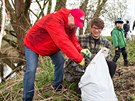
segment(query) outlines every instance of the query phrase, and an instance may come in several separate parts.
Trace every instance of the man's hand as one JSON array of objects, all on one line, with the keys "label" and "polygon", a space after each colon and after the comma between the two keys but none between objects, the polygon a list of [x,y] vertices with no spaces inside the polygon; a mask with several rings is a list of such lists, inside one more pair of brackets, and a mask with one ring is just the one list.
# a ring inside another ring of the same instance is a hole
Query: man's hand
[{"label": "man's hand", "polygon": [[90,49],[82,49],[81,52],[82,53],[87,56],[91,57],[92,55],[90,51],[88,50]]},{"label": "man's hand", "polygon": [[79,65],[84,66],[85,66],[85,59],[83,58],[81,62],[80,61]]}]

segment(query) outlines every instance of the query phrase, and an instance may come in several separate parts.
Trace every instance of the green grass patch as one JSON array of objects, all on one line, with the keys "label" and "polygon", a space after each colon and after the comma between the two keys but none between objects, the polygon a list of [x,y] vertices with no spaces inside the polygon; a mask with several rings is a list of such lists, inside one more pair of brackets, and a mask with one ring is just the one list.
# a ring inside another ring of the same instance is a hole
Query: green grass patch
[{"label": "green grass patch", "polygon": [[[35,83],[36,87],[36,94],[34,96],[34,101],[42,100],[51,98],[51,100],[49,101],[68,101],[70,98],[70,101],[81,101],[80,96],[80,94],[75,93],[77,86],[75,83],[69,83],[65,81],[64,82],[64,86],[67,90],[66,92],[56,93],[58,92],[54,93],[50,86],[54,78],[54,67],[50,58],[46,57],[42,59],[42,62],[40,62],[39,67],[37,70],[36,78]],[[0,101],[21,101],[22,97],[22,93],[23,87],[22,80],[20,80],[20,78],[22,79],[23,77],[23,75],[19,75],[21,76],[17,79],[16,77],[16,80],[9,80],[6,82],[0,84]],[[126,50],[127,48],[128,58],[130,63],[135,63],[135,41],[132,41],[128,40]],[[118,64],[119,66],[123,66],[123,62],[122,53],[121,56],[119,60],[118,59]],[[135,95],[133,94],[134,95],[130,95],[130,101],[135,101]],[[121,86],[122,85],[124,81],[123,80],[119,80],[118,82]],[[106,37],[107,39],[111,41],[111,37]],[[114,50],[111,51],[114,52]]]}]

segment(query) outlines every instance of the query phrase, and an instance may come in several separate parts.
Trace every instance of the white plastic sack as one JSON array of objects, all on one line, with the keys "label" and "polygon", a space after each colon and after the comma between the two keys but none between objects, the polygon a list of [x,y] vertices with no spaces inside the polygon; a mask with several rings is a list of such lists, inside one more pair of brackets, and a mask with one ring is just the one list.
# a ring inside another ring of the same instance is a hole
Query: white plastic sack
[{"label": "white plastic sack", "polygon": [[118,100],[115,93],[113,83],[109,73],[108,66],[101,50],[98,53],[93,59],[86,69],[85,73],[84,74],[81,78],[79,83],[79,87],[81,90],[81,95],[82,101],[118,101]]},{"label": "white plastic sack", "polygon": [[132,40],[131,33],[129,31],[127,34],[127,40]]},{"label": "white plastic sack", "polygon": [[135,40],[135,28],[131,33],[132,40]]},{"label": "white plastic sack", "polygon": [[[4,65],[4,70],[3,77],[5,78],[6,77],[13,71],[8,65]],[[16,76],[16,73],[14,73],[7,79],[10,79]],[[0,76],[0,84],[2,82],[2,78]],[[1,67],[0,66],[0,68],[1,68]]]},{"label": "white plastic sack", "polygon": [[131,33],[131,35],[135,35],[135,28]]}]

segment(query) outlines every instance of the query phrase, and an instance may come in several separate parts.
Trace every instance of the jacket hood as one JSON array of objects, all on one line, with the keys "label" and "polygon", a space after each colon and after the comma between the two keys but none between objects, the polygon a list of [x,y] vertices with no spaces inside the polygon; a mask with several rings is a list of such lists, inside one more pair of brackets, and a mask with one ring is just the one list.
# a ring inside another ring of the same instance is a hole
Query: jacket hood
[{"label": "jacket hood", "polygon": [[66,23],[67,25],[68,23],[68,16],[70,12],[71,11],[65,8],[61,8],[57,13],[61,15],[62,15],[63,18]]}]

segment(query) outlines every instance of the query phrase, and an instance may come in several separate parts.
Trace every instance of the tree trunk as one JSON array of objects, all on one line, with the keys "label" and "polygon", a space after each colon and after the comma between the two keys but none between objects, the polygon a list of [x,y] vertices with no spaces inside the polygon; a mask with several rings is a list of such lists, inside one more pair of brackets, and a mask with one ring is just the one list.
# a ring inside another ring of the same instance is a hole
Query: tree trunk
[{"label": "tree trunk", "polygon": [[[108,0],[98,0],[98,2],[96,12],[95,12],[93,17],[91,18],[99,17],[101,14],[101,12],[107,1]],[[90,33],[91,25],[90,27],[90,22],[88,22],[87,27],[85,31],[85,33]]]},{"label": "tree trunk", "polygon": [[[86,15],[87,5],[89,1],[90,0],[85,0],[82,4],[80,8],[85,12]],[[82,35],[83,33],[83,29],[80,29],[79,31],[79,35]]]},{"label": "tree trunk", "polygon": [[[16,34],[18,45],[18,47],[21,58],[24,53],[24,51],[23,40],[25,35],[27,31],[30,26],[30,19],[28,15],[28,13],[25,8],[26,5],[25,4],[24,0],[15,0],[15,10],[14,10],[8,0],[6,0],[6,7],[9,12],[11,19],[11,24],[13,28],[16,33]],[[27,6],[29,6],[28,3]]]},{"label": "tree trunk", "polygon": [[96,11],[94,14],[93,19],[95,17],[99,17],[101,14],[101,12],[107,1],[108,0],[98,0],[98,3]]},{"label": "tree trunk", "polygon": [[61,8],[66,6],[66,0],[56,0],[56,8],[55,9],[56,11],[60,9]]}]

